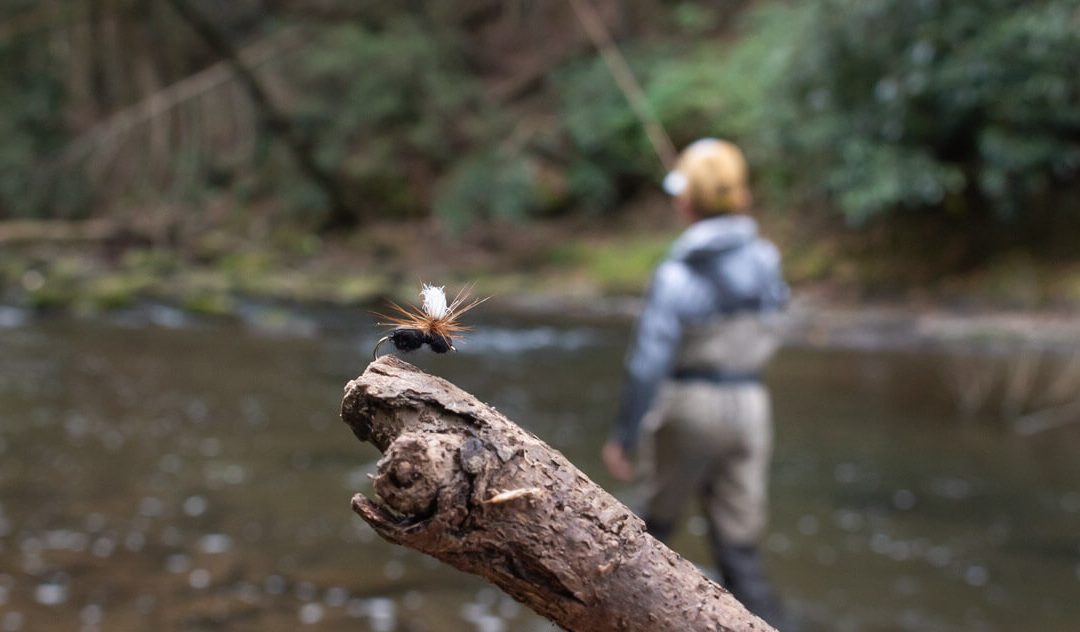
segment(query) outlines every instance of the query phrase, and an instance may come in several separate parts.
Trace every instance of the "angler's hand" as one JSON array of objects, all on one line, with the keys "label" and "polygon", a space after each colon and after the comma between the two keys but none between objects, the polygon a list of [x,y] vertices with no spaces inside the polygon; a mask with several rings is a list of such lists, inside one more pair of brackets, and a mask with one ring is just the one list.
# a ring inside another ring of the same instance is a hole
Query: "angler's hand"
[{"label": "angler's hand", "polygon": [[627,456],[625,451],[621,445],[614,441],[610,441],[602,447],[601,456],[604,464],[612,476],[619,481],[626,482],[633,480],[635,473],[633,465]]}]

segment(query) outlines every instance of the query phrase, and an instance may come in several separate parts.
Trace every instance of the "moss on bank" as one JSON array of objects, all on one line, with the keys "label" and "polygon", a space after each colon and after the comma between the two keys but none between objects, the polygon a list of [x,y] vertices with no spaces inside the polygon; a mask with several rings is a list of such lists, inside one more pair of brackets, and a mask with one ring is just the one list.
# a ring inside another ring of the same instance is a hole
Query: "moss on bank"
[{"label": "moss on bank", "polygon": [[[384,234],[373,232],[338,241],[308,245],[300,252],[257,240],[237,241],[191,252],[136,247],[112,257],[89,248],[79,252],[21,249],[0,253],[0,301],[39,309],[94,314],[149,300],[168,303],[199,314],[224,315],[235,313],[247,299],[300,303],[365,305],[387,296],[410,302],[420,280],[459,286],[472,283],[476,293],[496,296],[541,295],[585,303],[605,297],[642,295],[652,271],[678,233],[678,227],[649,225],[620,231],[537,226],[528,240],[513,244],[510,237],[479,236],[476,244],[449,243],[421,234],[425,249],[417,253],[417,227],[395,225]],[[936,275],[913,265],[907,253],[854,252],[838,238],[813,238],[785,232],[793,229],[782,216],[764,217],[765,233],[777,240],[784,254],[786,274],[798,291],[813,289],[833,301],[861,303],[869,301],[910,302],[1032,310],[1080,305],[1080,265],[1045,262],[1021,253],[1005,253],[968,272]],[[484,241],[499,244],[484,251]]]},{"label": "moss on bank", "polygon": [[214,315],[233,314],[245,299],[349,305],[364,305],[386,296],[409,301],[419,280],[461,285],[472,283],[478,293],[504,295],[535,293],[592,296],[641,293],[651,268],[660,259],[669,239],[652,235],[587,242],[569,242],[539,249],[524,261],[464,262],[440,267],[438,271],[415,268],[397,254],[382,247],[378,261],[353,260],[341,252],[343,244],[303,257],[282,256],[270,250],[249,244],[243,250],[216,257],[184,258],[167,250],[133,249],[114,261],[92,251],[54,256],[38,253],[4,253],[0,258],[0,301],[42,310],[65,310],[88,315],[125,307],[144,300],[165,302],[195,313]]}]

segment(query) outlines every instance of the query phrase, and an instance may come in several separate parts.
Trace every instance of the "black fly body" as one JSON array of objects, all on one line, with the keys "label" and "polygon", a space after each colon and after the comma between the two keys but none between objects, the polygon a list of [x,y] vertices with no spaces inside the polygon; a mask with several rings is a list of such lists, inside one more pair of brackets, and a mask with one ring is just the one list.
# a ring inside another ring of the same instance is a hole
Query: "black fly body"
[{"label": "black fly body", "polygon": [[403,307],[393,302],[389,304],[397,313],[393,315],[376,314],[387,321],[378,324],[395,328],[391,332],[379,340],[373,352],[373,357],[377,357],[379,347],[386,341],[391,342],[397,350],[404,352],[413,351],[426,344],[436,353],[445,353],[455,349],[453,345],[453,337],[470,329],[459,322],[459,316],[488,299],[471,299],[467,288],[461,290],[449,304],[443,287],[424,284],[420,293],[421,301],[420,306],[412,305]]}]

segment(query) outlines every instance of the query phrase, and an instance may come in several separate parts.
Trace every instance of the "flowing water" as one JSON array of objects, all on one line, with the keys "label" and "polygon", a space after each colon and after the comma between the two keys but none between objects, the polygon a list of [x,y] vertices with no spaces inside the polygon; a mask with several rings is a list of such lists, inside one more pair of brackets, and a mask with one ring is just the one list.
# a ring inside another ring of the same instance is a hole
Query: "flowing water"
[{"label": "flowing water", "polygon": [[[363,370],[377,334],[369,321],[349,315],[252,307],[242,325],[199,321],[158,306],[97,322],[30,318],[9,308],[0,313],[0,630],[250,630],[497,631],[554,629],[485,583],[378,539],[348,508],[353,491],[367,491],[378,453],[356,441],[337,416],[343,384]],[[986,419],[960,420],[946,374],[1000,360],[977,354],[790,349],[785,349],[769,369],[777,426],[772,519],[765,545],[771,572],[802,630],[1076,630],[1080,623],[1080,425],[1023,438]],[[628,327],[608,324],[538,322],[507,318],[481,324],[456,355],[411,357],[421,367],[457,382],[548,441],[602,484],[633,504],[634,490],[613,484],[596,458],[615,408]],[[671,544],[703,567],[710,563],[701,519],[688,510],[686,525]]]}]

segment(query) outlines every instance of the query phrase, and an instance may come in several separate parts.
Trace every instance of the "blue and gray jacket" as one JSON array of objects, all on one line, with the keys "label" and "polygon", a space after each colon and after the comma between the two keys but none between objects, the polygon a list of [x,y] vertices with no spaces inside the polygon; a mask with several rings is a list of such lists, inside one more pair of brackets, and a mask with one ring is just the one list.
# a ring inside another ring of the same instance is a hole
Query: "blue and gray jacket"
[{"label": "blue and gray jacket", "polygon": [[782,277],[779,252],[771,242],[758,236],[756,221],[744,215],[724,215],[700,220],[688,228],[675,242],[667,258],[657,267],[627,360],[627,377],[613,437],[629,453],[635,449],[642,420],[654,400],[662,382],[677,374],[750,376],[758,374],[779,342],[774,318],[789,299],[789,289]]}]

